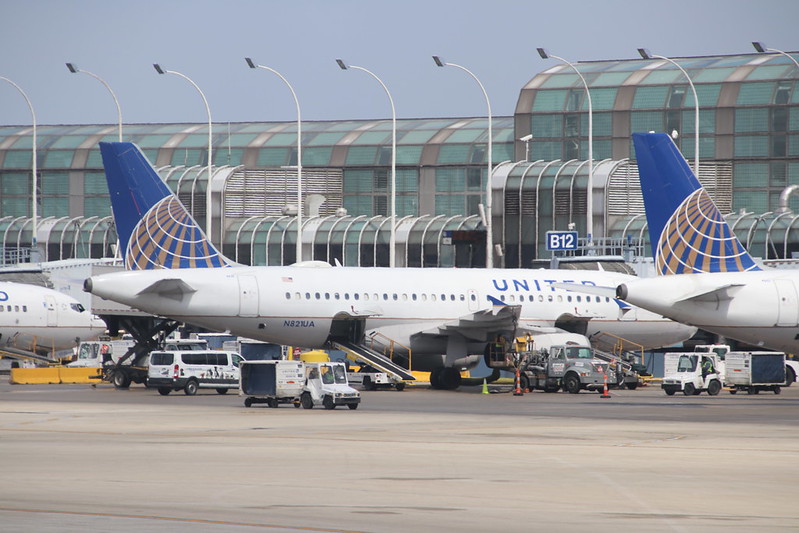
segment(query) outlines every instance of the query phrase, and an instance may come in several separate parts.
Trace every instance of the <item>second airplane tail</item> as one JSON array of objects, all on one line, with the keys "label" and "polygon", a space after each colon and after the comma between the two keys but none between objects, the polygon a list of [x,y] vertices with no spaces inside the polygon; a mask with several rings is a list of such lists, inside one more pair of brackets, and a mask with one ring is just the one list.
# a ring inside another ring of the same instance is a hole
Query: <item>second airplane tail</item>
[{"label": "second airplane tail", "polygon": [[100,147],[108,185],[116,227],[126,268],[130,270],[186,268],[199,267],[209,268],[229,266],[229,261],[219,253],[182,204],[166,185],[138,147],[130,142],[101,142]]},{"label": "second airplane tail", "polygon": [[710,197],[705,191],[670,137],[663,133],[632,133],[655,264],[659,274],[675,274],[709,272],[739,272],[760,269],[737,238]]}]

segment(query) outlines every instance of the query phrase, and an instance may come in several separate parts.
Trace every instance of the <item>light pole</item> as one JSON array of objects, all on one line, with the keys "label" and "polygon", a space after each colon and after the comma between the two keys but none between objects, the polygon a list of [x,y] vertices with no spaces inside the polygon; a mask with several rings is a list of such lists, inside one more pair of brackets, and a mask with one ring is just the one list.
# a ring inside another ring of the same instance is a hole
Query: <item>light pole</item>
[{"label": "light pole", "polygon": [[588,162],[589,168],[588,173],[586,210],[587,224],[586,229],[588,242],[589,246],[593,241],[593,200],[592,196],[593,190],[593,130],[592,107],[592,101],[588,85],[584,77],[574,64],[561,57],[552,54],[543,48],[537,48],[538,53],[542,59],[554,58],[569,66],[578,76],[581,80],[584,87],[588,103]]},{"label": "light pole", "polygon": [[301,142],[302,136],[302,126],[300,105],[296,94],[292,86],[284,76],[274,69],[266,66],[254,63],[252,59],[248,57],[245,60],[248,66],[253,69],[260,68],[273,73],[279,77],[286,85],[290,91],[295,102],[297,117],[297,170],[298,174],[297,195],[297,230],[295,260],[298,263],[302,261],[302,213],[303,209],[302,192],[302,146]]},{"label": "light pole", "polygon": [[751,43],[758,53],[773,53],[780,54],[788,58],[799,68],[799,62],[794,57],[787,53],[783,51],[776,49],[771,48],[767,48],[763,42],[756,41]]},{"label": "light pole", "polygon": [[0,76],[0,80],[6,81],[14,87],[24,98],[28,106],[32,116],[32,128],[33,132],[32,139],[32,220],[31,243],[31,261],[38,257],[37,242],[37,221],[38,217],[37,200],[37,183],[38,179],[37,158],[37,123],[34,109],[29,98],[19,85],[7,78]]},{"label": "light pole", "polygon": [[205,106],[208,118],[208,155],[207,174],[206,199],[206,235],[213,243],[212,230],[212,214],[211,209],[212,205],[211,198],[212,166],[212,121],[210,108],[207,100],[204,94],[197,84],[187,76],[178,72],[164,69],[158,64],[152,64],[158,74],[172,74],[181,77],[187,81],[197,90],[201,97]]},{"label": "light pole", "polygon": [[464,71],[469,75],[477,82],[484,96],[486,102],[488,115],[488,144],[487,167],[486,200],[485,207],[486,237],[486,268],[493,268],[493,245],[492,222],[492,200],[493,140],[492,113],[490,101],[486,91],[480,80],[467,68],[457,64],[446,62],[439,56],[432,56],[436,65],[440,67],[450,66],[458,68]]},{"label": "light pole", "polygon": [[340,58],[335,60],[342,70],[354,69],[363,71],[373,77],[382,87],[388,97],[390,103],[392,114],[392,147],[391,170],[391,216],[389,263],[390,268],[395,267],[396,227],[396,113],[393,99],[387,87],[380,78],[370,71],[362,67],[353,65],[348,65]]},{"label": "light pole", "polygon": [[694,97],[695,105],[695,143],[694,166],[694,173],[697,179],[699,179],[699,104],[695,87],[691,79],[686,72],[678,63],[671,59],[663,56],[651,54],[650,51],[644,48],[638,48],[638,51],[642,58],[650,60],[654,58],[663,60],[669,62],[679,69],[688,81]]},{"label": "light pole", "polygon": [[89,75],[102,83],[111,95],[117,108],[118,124],[118,138],[119,142],[122,142],[122,116],[120,104],[114,92],[106,81],[95,74],[78,68],[74,63],[66,63],[66,66],[71,73],[83,73]]}]

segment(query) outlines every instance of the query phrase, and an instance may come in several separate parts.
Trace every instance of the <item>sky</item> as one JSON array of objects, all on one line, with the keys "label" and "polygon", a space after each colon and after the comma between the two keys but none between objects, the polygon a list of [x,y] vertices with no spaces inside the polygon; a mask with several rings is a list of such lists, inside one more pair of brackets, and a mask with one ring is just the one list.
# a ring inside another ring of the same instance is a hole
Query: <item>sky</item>
[{"label": "sky", "polygon": [[[799,3],[795,0],[584,0],[134,0],[0,0],[0,75],[19,85],[29,96],[39,124],[115,124],[118,116],[110,95],[100,82],[85,74],[70,74],[64,63],[69,62],[104,79],[119,97],[124,124],[208,121],[200,94],[180,76],[156,74],[153,63],[191,78],[206,95],[214,123],[297,120],[291,92],[274,73],[247,68],[245,56],[279,71],[292,85],[299,99],[303,120],[383,119],[392,116],[387,96],[376,80],[358,70],[340,71],[335,58],[370,70],[388,86],[399,119],[486,116],[486,104],[478,85],[463,70],[436,67],[432,54],[470,69],[485,86],[495,116],[512,116],[520,90],[534,75],[556,64],[538,57],[537,46],[572,62],[637,58],[636,48],[647,47],[655,54],[672,57],[750,53],[753,39],[785,51],[799,50]],[[24,100],[12,85],[0,79],[0,125],[30,125],[32,116]]]}]

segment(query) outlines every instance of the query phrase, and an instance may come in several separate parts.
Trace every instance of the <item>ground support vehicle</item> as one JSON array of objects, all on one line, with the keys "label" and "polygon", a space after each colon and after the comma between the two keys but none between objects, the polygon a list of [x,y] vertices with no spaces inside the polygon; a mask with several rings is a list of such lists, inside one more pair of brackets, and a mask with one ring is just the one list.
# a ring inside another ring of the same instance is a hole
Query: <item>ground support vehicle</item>
[{"label": "ground support vehicle", "polygon": [[[799,362],[792,359],[790,360],[786,354],[785,363],[785,378],[784,387],[790,387],[795,382],[799,376]],[[725,360],[726,354],[731,351],[730,345],[716,344],[714,345],[698,345],[694,348],[696,352],[713,352],[719,354],[722,362]]]},{"label": "ground support vehicle", "polygon": [[328,409],[333,409],[338,406],[345,405],[350,409],[357,409],[360,402],[360,393],[348,385],[346,366],[340,362],[308,362],[304,364],[305,380],[305,387],[300,396],[300,403],[306,410],[320,405]]},{"label": "ground support vehicle", "polygon": [[697,395],[704,391],[713,397],[721,391],[724,381],[724,375],[720,358],[716,353],[678,352],[669,352],[664,355],[664,376],[661,386],[665,393],[670,396],[680,391],[687,396]]},{"label": "ground support vehicle", "polygon": [[762,390],[769,390],[777,394],[781,392],[780,387],[786,383],[785,371],[785,354],[780,352],[728,352],[726,356],[726,385],[730,388],[730,392],[745,391],[750,394],[756,394]]},{"label": "ground support vehicle", "polygon": [[194,395],[201,388],[214,388],[218,394],[225,394],[229,389],[239,387],[240,376],[239,367],[243,359],[238,353],[226,351],[212,350],[202,351],[196,350],[155,351],[150,354],[146,385],[149,388],[156,388],[161,395],[167,395],[174,390],[182,390],[188,396]]},{"label": "ground support vehicle", "polygon": [[520,371],[520,388],[532,390],[537,389],[547,392],[556,392],[561,388],[565,391],[575,394],[583,390],[603,391],[608,377],[609,363],[595,358],[593,349],[587,345],[555,345],[543,350],[523,353]]},{"label": "ground support vehicle", "polygon": [[398,391],[404,390],[406,383],[402,380],[366,365],[362,365],[357,372],[347,372],[348,381],[350,385],[359,385],[369,392],[380,388],[394,388]]},{"label": "ground support vehicle", "polygon": [[275,409],[280,403],[291,403],[299,408],[301,395],[305,389],[305,378],[304,363],[300,361],[282,360],[259,360],[255,361],[242,361],[240,368],[240,395],[245,396],[244,405],[250,408],[253,404],[264,403]]},{"label": "ground support vehicle", "polygon": [[67,367],[101,367],[108,364],[114,364],[118,362],[134,344],[134,340],[110,340],[84,341],[79,344],[75,360],[69,363]]}]

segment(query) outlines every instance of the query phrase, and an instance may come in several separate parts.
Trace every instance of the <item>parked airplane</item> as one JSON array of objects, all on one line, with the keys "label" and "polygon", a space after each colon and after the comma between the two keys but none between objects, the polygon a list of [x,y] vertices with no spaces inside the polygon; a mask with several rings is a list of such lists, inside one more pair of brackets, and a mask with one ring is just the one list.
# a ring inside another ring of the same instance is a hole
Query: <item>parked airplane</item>
[{"label": "parked airplane", "polygon": [[81,340],[95,339],[106,330],[105,323],[99,318],[88,313],[78,301],[68,295],[40,286],[10,282],[0,282],[0,351],[5,346],[42,354],[72,348]]},{"label": "parked airplane", "polygon": [[532,270],[405,268],[400,269],[335,267],[317,261],[282,267],[252,267],[235,265],[216,250],[137,147],[130,143],[100,143],[117,229],[128,271],[91,277],[85,281],[85,290],[98,296],[127,304],[140,310],[211,329],[279,344],[319,348],[333,341],[353,347],[376,331],[412,349],[412,369],[432,372],[431,381],[436,388],[456,388],[460,381],[458,370],[476,365],[487,346],[499,334],[550,332],[560,326],[589,336],[602,330],[650,347],[674,344],[691,337],[696,330],[616,301],[612,298],[578,295],[553,287],[552,283],[566,281],[590,285],[622,284],[633,277],[611,272]]},{"label": "parked airplane", "polygon": [[661,276],[625,282],[617,287],[617,296],[625,301],[684,323],[749,344],[799,354],[799,299],[797,295],[799,271],[761,268],[745,250],[668,135],[655,133],[634,133],[633,138],[655,262]]}]

